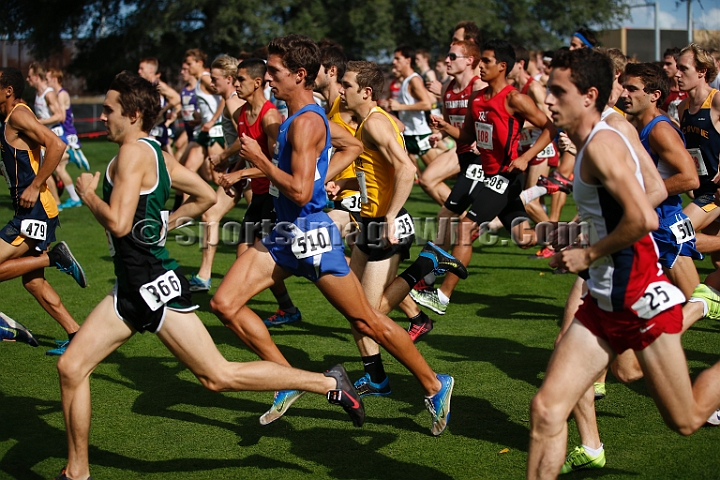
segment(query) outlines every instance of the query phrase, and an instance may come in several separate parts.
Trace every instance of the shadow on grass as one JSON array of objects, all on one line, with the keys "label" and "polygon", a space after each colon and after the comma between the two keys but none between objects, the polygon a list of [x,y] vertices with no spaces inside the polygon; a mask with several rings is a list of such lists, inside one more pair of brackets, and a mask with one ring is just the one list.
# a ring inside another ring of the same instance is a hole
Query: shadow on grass
[{"label": "shadow on grass", "polygon": [[549,317],[562,319],[563,307],[541,301],[546,300],[550,302],[558,300],[554,297],[550,297],[534,295],[526,295],[515,293],[504,295],[475,293],[459,291],[454,291],[450,308],[452,308],[452,304],[465,305],[485,305],[477,310],[477,316],[495,319],[512,319],[545,320]]}]

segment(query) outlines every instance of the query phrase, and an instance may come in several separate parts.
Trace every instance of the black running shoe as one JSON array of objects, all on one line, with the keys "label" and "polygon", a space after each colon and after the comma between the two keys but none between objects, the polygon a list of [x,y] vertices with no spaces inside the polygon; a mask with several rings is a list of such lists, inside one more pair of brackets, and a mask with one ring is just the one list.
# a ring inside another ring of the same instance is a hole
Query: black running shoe
[{"label": "black running shoe", "polygon": [[[54,480],[74,480],[69,477],[66,476],[66,468],[63,468],[58,476],[55,477]],[[92,480],[92,477],[88,477],[87,480]]]},{"label": "black running shoe", "polygon": [[327,396],[329,403],[341,406],[350,416],[355,426],[360,427],[364,424],[365,418],[365,413],[363,403],[360,397],[357,393],[346,371],[342,365],[335,365],[324,373],[325,376],[335,378],[338,388],[328,391]]},{"label": "black running shoe", "polygon": [[50,257],[54,260],[55,264],[52,266],[55,266],[62,272],[72,276],[81,288],[85,288],[87,285],[86,277],[83,269],[73,255],[65,242],[61,241],[53,246],[50,252]]},{"label": "black running shoe", "polygon": [[466,279],[468,276],[468,272],[465,266],[458,260],[449,253],[437,246],[431,242],[427,242],[425,246],[419,255],[431,259],[435,267],[434,272],[437,277],[447,272],[454,274],[461,279]]}]

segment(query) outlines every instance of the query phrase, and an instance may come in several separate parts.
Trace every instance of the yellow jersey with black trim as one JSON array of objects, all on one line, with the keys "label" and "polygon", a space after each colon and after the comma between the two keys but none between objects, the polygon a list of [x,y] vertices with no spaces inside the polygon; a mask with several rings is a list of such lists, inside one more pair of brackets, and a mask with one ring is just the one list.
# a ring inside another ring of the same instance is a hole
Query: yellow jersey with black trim
[{"label": "yellow jersey with black trim", "polygon": [[[395,172],[394,168],[388,160],[384,158],[380,152],[370,149],[363,141],[363,153],[356,159],[355,168],[360,186],[361,196],[363,200],[361,207],[361,216],[371,218],[384,217],[387,213],[394,190],[394,182]],[[362,135],[365,123],[370,116],[376,113],[383,115],[389,120],[394,130],[396,140],[405,150],[405,144],[402,134],[393,117],[376,105],[358,127],[355,136],[362,141]]]},{"label": "yellow jersey with black trim", "polygon": [[[330,112],[327,114],[329,121],[336,123],[354,136],[355,134],[355,129],[344,121],[340,113],[340,96],[338,96],[333,103]],[[334,181],[343,179],[354,178],[356,175],[353,163],[352,163],[345,168],[345,169],[332,179]],[[338,201],[358,193],[356,190],[343,190],[338,197]]]},{"label": "yellow jersey with black trim", "polygon": [[29,187],[35,179],[40,168],[41,150],[39,146],[33,150],[25,150],[17,149],[10,144],[6,137],[6,125],[14,111],[19,107],[27,108],[30,113],[35,115],[26,103],[17,103],[7,116],[4,122],[0,124],[0,149],[2,156],[2,162],[0,162],[0,168],[9,188],[16,217],[41,219],[42,217],[53,218],[57,217],[59,212],[55,201],[45,183],[40,187],[39,200],[31,209],[21,207],[19,201],[25,189]]}]

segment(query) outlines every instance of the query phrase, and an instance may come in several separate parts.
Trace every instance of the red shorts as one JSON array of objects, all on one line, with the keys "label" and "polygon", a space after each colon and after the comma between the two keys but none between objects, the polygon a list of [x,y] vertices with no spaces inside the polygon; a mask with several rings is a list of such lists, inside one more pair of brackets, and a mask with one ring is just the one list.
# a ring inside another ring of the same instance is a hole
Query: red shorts
[{"label": "red shorts", "polygon": [[676,305],[664,311],[659,313],[649,320],[642,319],[629,309],[614,312],[610,312],[600,309],[595,300],[588,293],[583,299],[584,301],[577,311],[575,317],[596,336],[608,342],[611,347],[618,355],[629,349],[636,351],[642,350],[664,333],[673,334],[680,333],[682,329],[683,318],[682,305]]},{"label": "red shorts", "polygon": [[542,164],[546,159],[549,167],[553,167],[556,168],[559,164],[559,157],[560,156],[556,155],[548,158],[542,158],[536,157],[532,159],[528,164],[533,166]]}]

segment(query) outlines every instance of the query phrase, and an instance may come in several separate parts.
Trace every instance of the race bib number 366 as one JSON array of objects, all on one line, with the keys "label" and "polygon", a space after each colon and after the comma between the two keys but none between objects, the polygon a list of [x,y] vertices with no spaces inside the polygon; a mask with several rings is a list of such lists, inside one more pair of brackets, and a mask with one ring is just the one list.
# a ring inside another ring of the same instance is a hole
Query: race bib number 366
[{"label": "race bib number 366", "polygon": [[37,220],[29,219],[24,219],[21,223],[21,235],[27,238],[43,241],[46,239],[47,231],[47,226],[46,222]]},{"label": "race bib number 366", "polygon": [[641,319],[650,319],[654,317],[658,314],[674,306],[685,302],[685,297],[681,290],[667,281],[658,281],[650,284],[643,295],[631,307]]},{"label": "race bib number 366", "polygon": [[332,239],[328,230],[326,227],[319,228],[303,232],[298,229],[293,229],[295,235],[291,248],[296,258],[301,259],[317,255],[332,250]]},{"label": "race bib number 366", "polygon": [[181,295],[181,286],[178,278],[175,272],[171,270],[156,279],[141,286],[139,290],[141,295],[152,311],[156,311],[171,300]]}]

